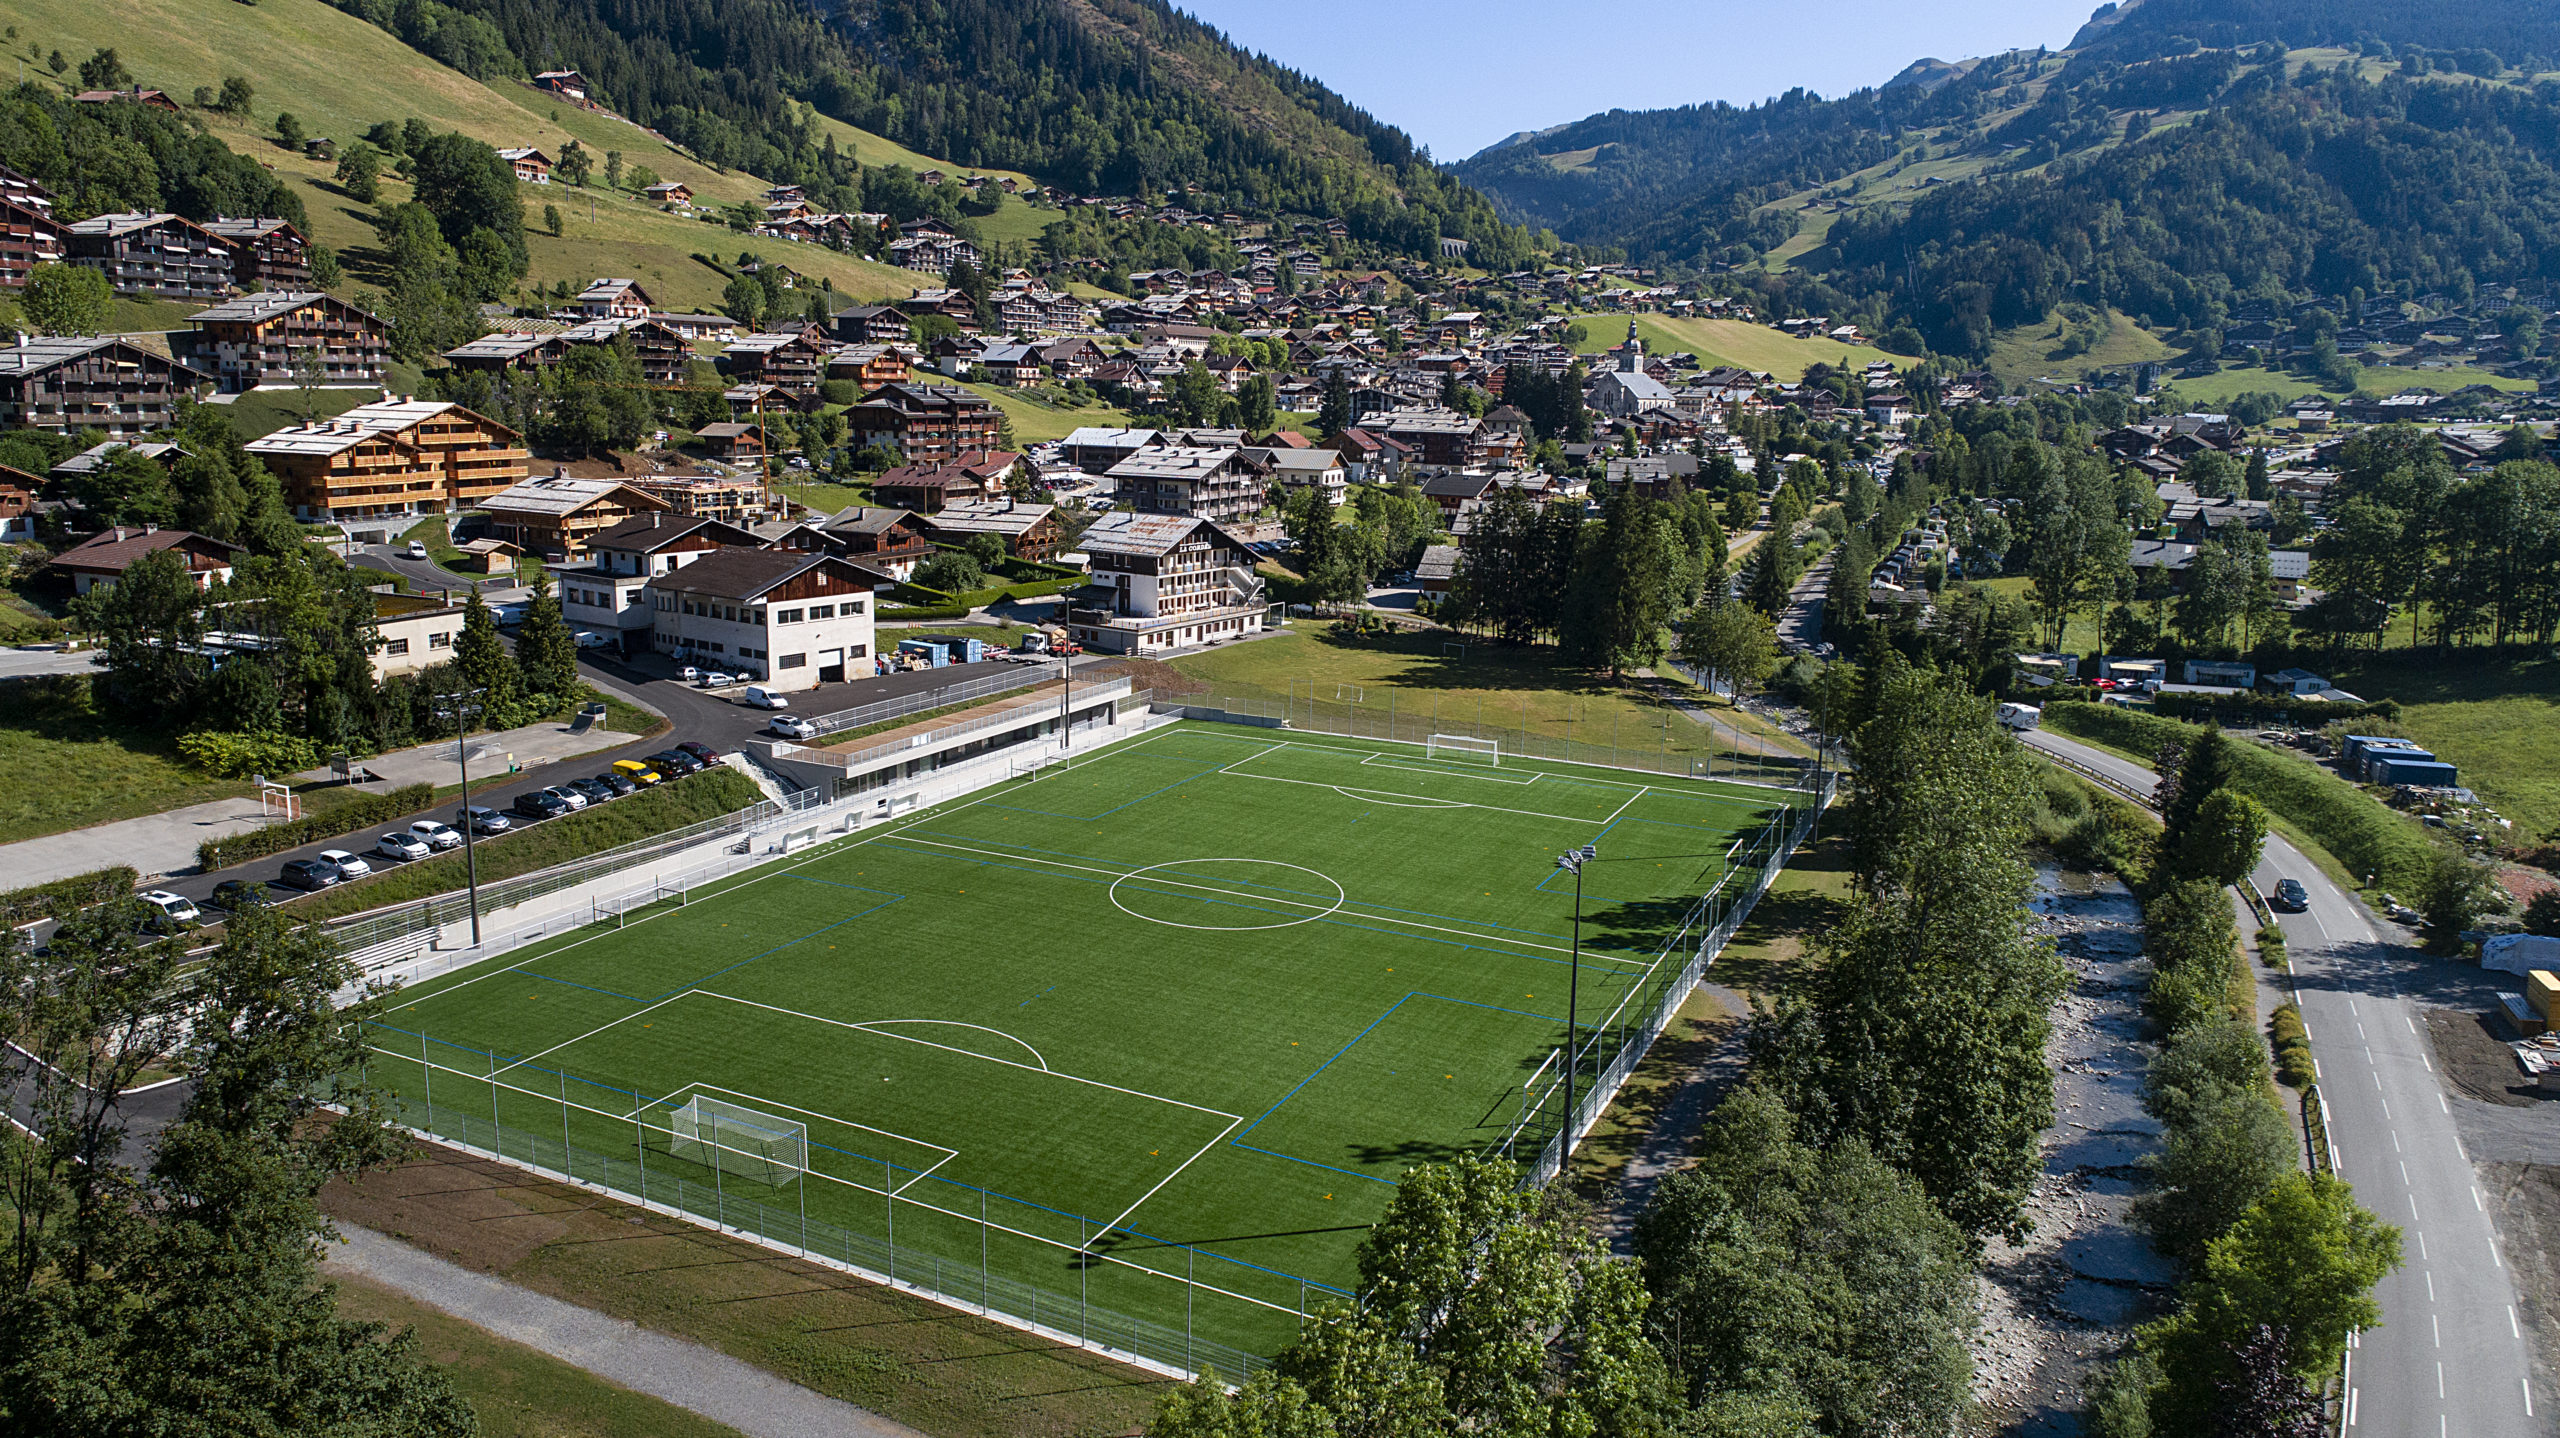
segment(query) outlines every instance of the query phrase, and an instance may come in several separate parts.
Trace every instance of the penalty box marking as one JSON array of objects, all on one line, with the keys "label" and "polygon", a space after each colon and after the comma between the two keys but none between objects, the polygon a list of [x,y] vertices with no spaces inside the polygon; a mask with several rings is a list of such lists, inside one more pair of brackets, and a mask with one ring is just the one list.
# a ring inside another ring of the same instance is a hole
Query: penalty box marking
[{"label": "penalty box marking", "polygon": [[901,1034],[884,1033],[863,1023],[833,1019],[701,989],[699,995],[820,1023],[913,1043],[1021,1070],[1197,1112],[1227,1120],[1227,1126],[1180,1163],[1099,1231],[1096,1238],[1118,1229],[1134,1212],[1199,1158],[1219,1145],[1245,1121],[1243,1117],[1213,1108],[1044,1067],[1038,1067]]},{"label": "penalty box marking", "polygon": [[[732,1098],[752,1106],[762,1106],[776,1112],[791,1114],[885,1137],[944,1155],[930,1166],[917,1171],[907,1182],[890,1186],[889,1193],[898,1194],[959,1156],[959,1150],[901,1133],[772,1100],[758,1095],[697,1081],[684,1083],[662,1098],[649,1101],[624,1118],[635,1121],[649,1107],[672,1109],[685,1094],[705,1093]],[[811,1138],[810,1145],[868,1161],[868,1155],[854,1154]],[[868,1188],[861,1181],[821,1173],[817,1176],[858,1188]]]}]

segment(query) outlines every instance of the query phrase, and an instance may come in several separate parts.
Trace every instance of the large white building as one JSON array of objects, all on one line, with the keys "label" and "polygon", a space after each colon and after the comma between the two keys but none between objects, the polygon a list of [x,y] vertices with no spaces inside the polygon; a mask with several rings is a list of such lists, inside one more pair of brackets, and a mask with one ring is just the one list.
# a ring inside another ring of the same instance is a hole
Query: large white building
[{"label": "large white building", "polygon": [[769,687],[787,692],[869,675],[874,669],[874,588],[892,583],[888,578],[829,555],[794,550],[718,548],[649,578],[643,587],[651,613],[651,643],[657,651],[695,663],[761,678]]},{"label": "large white building", "polygon": [[667,574],[727,547],[762,548],[756,535],[715,519],[659,511],[633,517],[588,537],[590,564],[582,568],[555,570],[564,621],[573,629],[604,633],[619,639],[625,651],[654,647],[648,636],[658,617],[644,590],[651,577]]},{"label": "large white building", "polygon": [[1068,625],[1073,638],[1086,649],[1123,654],[1197,647],[1261,631],[1276,624],[1249,542],[1214,520],[1192,516],[1117,512],[1106,515],[1086,530],[1078,545],[1091,558],[1092,582],[1069,595]]}]

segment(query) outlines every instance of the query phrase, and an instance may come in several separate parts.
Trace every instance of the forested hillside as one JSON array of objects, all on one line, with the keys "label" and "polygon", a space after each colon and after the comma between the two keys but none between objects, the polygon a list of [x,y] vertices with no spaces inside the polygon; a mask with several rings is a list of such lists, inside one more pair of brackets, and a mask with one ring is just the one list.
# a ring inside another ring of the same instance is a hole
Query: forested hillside
[{"label": "forested hillside", "polygon": [[1361,239],[1413,254],[1436,253],[1441,236],[1468,239],[1475,262],[1505,269],[1527,258],[1529,235],[1500,221],[1488,202],[1426,161],[1406,135],[1373,119],[1310,78],[1235,49],[1218,32],[1154,0],[429,0],[331,0],[458,69],[482,78],[575,68],[602,103],[665,134],[708,163],[828,189],[844,174],[811,109],[964,166],[1020,169],[1079,193],[1136,195],[1196,184],[1206,204],[1342,217]]},{"label": "forested hillside", "polygon": [[2446,292],[2560,279],[2560,46],[2560,8],[2520,1],[2311,4],[2306,0],[2149,0],[2100,12],[2070,52],[2019,52],[1961,65],[1922,61],[1886,86],[1829,101],[1797,90],[1756,106],[1704,105],[1641,113],[1611,112],[1482,153],[1452,168],[1516,218],[1578,242],[1697,275],[1734,271],[1777,311],[1849,314],[1880,329],[1907,323],[1937,351],[1982,356],[1999,330],[2039,321],[2065,300],[2122,311],[2159,330],[2211,331],[2242,301]]}]

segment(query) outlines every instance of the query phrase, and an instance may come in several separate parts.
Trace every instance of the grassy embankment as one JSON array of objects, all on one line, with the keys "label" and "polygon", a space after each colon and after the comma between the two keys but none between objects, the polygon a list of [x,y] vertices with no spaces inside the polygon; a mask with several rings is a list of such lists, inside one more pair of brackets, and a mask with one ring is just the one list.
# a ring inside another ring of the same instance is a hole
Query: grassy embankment
[{"label": "grassy embankment", "polygon": [[[2234,744],[2234,788],[2263,805],[2277,830],[2316,860],[2335,879],[2357,888],[2366,874],[2375,875],[2378,886],[2404,897],[2413,894],[2431,856],[2431,841],[2416,820],[2393,811],[2333,773],[2298,754],[2245,741]],[[2072,703],[2045,705],[2045,727],[2147,764],[2164,743],[2193,737],[2203,731],[2195,726],[2120,707]]]},{"label": "grassy embankment", "polygon": [[[743,809],[764,799],[749,777],[723,765],[593,808],[474,842],[479,881],[484,885],[536,871]],[[300,919],[330,918],[457,892],[466,886],[464,854],[457,850],[387,870],[292,902],[290,911]]]}]

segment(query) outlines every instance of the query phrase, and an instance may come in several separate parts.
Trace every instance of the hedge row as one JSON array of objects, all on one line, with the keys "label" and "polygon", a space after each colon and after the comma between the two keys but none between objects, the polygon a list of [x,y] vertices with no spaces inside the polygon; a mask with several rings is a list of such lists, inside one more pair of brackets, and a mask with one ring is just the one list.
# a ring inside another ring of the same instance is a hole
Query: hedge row
[{"label": "hedge row", "polygon": [[882,607],[875,617],[881,623],[932,622],[964,619],[970,611],[966,606],[954,605],[918,607]]},{"label": "hedge row", "polygon": [[2276,1009],[2269,1023],[2269,1035],[2275,1057],[2276,1075],[2280,1082],[2297,1089],[2307,1087],[2315,1081],[2316,1075],[2307,1030],[2295,1005],[2289,1001]]},{"label": "hedge row", "polygon": [[2231,695],[2163,694],[2154,697],[2153,707],[2158,714],[2201,722],[2245,723],[2262,720],[2308,718],[2323,723],[2372,717],[2398,722],[2402,707],[2396,699],[2347,704],[2307,701],[2297,697],[2245,692]]},{"label": "hedge row", "polygon": [[[694,775],[672,780],[609,803],[518,828],[509,834],[477,839],[473,845],[479,880],[483,885],[526,874],[734,812],[764,800],[754,780],[733,767],[717,765]],[[456,892],[468,884],[464,854],[457,850],[382,870],[369,877],[326,889],[291,904],[297,917],[325,919]]]},{"label": "hedge row", "polygon": [[409,785],[382,794],[365,794],[352,801],[303,818],[200,843],[197,854],[200,867],[208,872],[395,820],[428,807],[434,802],[434,786],[422,783]]},{"label": "hedge row", "polygon": [[[2405,893],[2421,891],[2433,859],[2433,846],[2421,828],[2340,778],[2299,757],[2244,743],[2232,747],[2233,787],[2300,829],[2356,876],[2372,874],[2383,888]],[[2169,742],[2188,743],[2200,735],[2199,727],[2121,707],[2057,702],[2044,708],[2044,727],[2070,736],[2094,741],[2147,757]]]},{"label": "hedge row", "polygon": [[2269,968],[2281,972],[2289,971],[2289,956],[2285,936],[2280,928],[2270,924],[2257,929],[2256,940],[2262,962]]},{"label": "hedge row", "polygon": [[116,866],[0,894],[0,923],[12,927],[48,918],[59,919],[96,904],[131,896],[139,885],[139,872],[131,866]]}]

